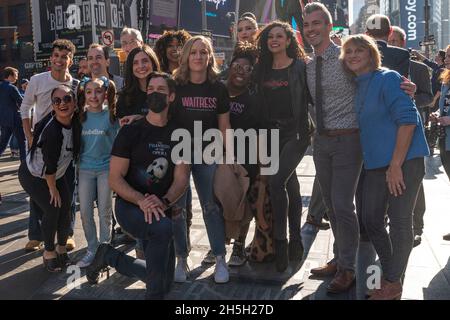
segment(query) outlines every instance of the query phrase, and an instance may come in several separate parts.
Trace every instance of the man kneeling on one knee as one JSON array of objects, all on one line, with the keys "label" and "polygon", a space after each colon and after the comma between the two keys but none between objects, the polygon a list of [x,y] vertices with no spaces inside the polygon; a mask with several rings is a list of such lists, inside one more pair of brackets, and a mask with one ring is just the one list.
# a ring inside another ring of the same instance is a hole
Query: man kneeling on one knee
[{"label": "man kneeling on one knee", "polygon": [[154,72],[149,77],[147,89],[147,100],[149,111],[146,117],[125,126],[121,129],[114,143],[110,167],[110,186],[118,195],[116,202],[116,216],[120,225],[133,236],[144,241],[145,261],[128,256],[109,245],[103,244],[99,247],[93,262],[87,269],[87,278],[90,283],[96,283],[102,270],[108,266],[112,266],[122,274],[140,279],[146,283],[146,299],[163,299],[165,294],[169,292],[174,273],[175,259],[172,227],[174,218],[184,210],[181,199],[188,185],[190,168],[188,164],[174,163],[171,158],[171,151],[175,143],[171,141],[172,131],[176,129],[168,118],[168,107],[175,97],[175,83],[168,74]]}]

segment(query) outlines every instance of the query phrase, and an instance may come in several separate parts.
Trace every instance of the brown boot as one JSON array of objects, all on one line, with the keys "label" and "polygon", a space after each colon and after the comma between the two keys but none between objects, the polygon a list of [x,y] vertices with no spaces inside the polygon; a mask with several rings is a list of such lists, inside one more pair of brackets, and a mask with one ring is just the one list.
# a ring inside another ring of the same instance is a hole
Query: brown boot
[{"label": "brown boot", "polygon": [[402,291],[402,285],[400,281],[392,282],[386,281],[382,283],[381,288],[380,290],[376,290],[371,296],[368,300],[399,300],[401,299]]},{"label": "brown boot", "polygon": [[312,275],[319,277],[324,277],[333,276],[336,274],[337,270],[337,262],[335,261],[330,261],[324,266],[317,268],[311,269],[310,271]]},{"label": "brown boot", "polygon": [[355,275],[354,271],[350,270],[338,270],[335,276],[327,288],[328,293],[339,293],[344,292],[350,289],[353,285],[355,281]]}]

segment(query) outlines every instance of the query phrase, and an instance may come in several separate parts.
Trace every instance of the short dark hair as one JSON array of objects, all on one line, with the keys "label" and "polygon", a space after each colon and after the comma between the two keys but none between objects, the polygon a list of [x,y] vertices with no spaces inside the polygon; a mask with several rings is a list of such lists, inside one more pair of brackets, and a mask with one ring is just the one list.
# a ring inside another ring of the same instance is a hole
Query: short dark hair
[{"label": "short dark hair", "polygon": [[75,54],[76,50],[76,49],[73,43],[70,41],[66,39],[56,39],[52,44],[52,53],[55,48],[56,48],[60,50],[65,50],[69,51],[71,58],[73,58]]},{"label": "short dark hair", "polygon": [[366,26],[366,33],[370,36],[376,38],[384,37],[389,36],[389,35],[391,31],[391,24],[389,18],[387,16],[379,14],[375,14],[371,16],[367,19]]},{"label": "short dark hair", "polygon": [[173,78],[170,74],[163,72],[155,71],[157,72],[153,72],[148,76],[147,85],[147,87],[152,78],[163,78],[166,82],[168,86],[169,90],[169,93],[173,93],[175,92],[176,84],[175,80]]},{"label": "short dark hair", "polygon": [[446,55],[446,51],[444,50],[440,50],[439,49],[438,54],[442,59],[443,60],[444,60]]},{"label": "short dark hair", "polygon": [[4,71],[3,72],[3,79],[6,79],[11,76],[17,73],[18,75],[19,71],[18,70],[12,67],[5,67]]},{"label": "short dark hair", "polygon": [[101,48],[103,52],[104,56],[106,60],[109,59],[109,48],[106,46],[102,45],[98,43],[93,43],[89,46],[88,50],[96,48]]}]

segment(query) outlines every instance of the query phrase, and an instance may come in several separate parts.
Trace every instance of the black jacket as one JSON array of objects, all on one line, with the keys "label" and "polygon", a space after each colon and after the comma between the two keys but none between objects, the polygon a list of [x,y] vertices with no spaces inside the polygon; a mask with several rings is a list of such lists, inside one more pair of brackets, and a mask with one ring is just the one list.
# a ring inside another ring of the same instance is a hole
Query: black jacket
[{"label": "black jacket", "polygon": [[[297,139],[301,140],[310,142],[312,127],[308,115],[308,104],[311,100],[306,80],[306,64],[304,61],[296,59],[290,66],[288,70],[288,75],[292,106],[292,111],[297,127]],[[267,105],[264,95],[261,89],[262,85],[263,79],[255,79],[258,105],[262,107],[262,110],[260,122],[266,127],[268,127],[271,120],[269,116],[269,110],[270,106]],[[257,71],[255,74],[259,74]]]},{"label": "black jacket", "polygon": [[433,100],[433,96],[431,88],[431,82],[430,75],[428,67],[425,64],[412,60],[410,62],[410,77],[411,81],[415,83],[417,87],[415,95],[415,100],[417,108],[423,108],[429,106]]},{"label": "black jacket", "polygon": [[379,49],[382,56],[382,66],[396,71],[407,78],[409,74],[410,62],[410,56],[409,52],[405,49],[388,45],[385,41],[377,40],[377,44]]}]

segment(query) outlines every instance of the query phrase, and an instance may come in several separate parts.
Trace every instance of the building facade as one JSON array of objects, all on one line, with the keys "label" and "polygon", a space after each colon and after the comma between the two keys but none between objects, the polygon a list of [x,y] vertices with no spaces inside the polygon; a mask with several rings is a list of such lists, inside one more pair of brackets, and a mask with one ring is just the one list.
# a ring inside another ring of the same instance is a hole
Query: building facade
[{"label": "building facade", "polygon": [[20,73],[20,77],[25,77],[29,78],[41,66],[34,63],[33,50],[33,43],[32,26],[30,4],[30,0],[2,0],[0,3],[0,70],[7,66],[12,66],[18,69]]}]

